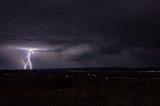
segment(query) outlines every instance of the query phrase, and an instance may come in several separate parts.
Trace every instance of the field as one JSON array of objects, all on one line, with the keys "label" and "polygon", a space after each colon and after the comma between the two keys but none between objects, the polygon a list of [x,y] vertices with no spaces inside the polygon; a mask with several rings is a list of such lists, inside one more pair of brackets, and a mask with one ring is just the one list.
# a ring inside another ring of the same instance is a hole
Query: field
[{"label": "field", "polygon": [[138,72],[132,71],[134,72],[110,71],[106,72],[92,71],[84,71],[70,72],[66,71],[54,72],[49,72],[44,74],[44,72],[28,72],[24,71],[20,72],[10,72],[2,71],[0,77],[0,106],[160,106],[160,77],[159,73],[143,72]]}]

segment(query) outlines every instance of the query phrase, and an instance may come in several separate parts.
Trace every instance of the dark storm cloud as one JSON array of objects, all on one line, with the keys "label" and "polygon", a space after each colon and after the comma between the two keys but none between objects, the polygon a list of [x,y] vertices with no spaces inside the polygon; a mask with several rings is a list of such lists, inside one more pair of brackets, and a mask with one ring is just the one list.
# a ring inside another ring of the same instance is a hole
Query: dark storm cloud
[{"label": "dark storm cloud", "polygon": [[[160,65],[160,61],[158,60],[160,57],[159,36],[160,32],[159,30],[160,20],[159,22],[160,14],[159,1],[155,0],[138,0],[140,1],[130,0],[132,1],[124,0],[119,1],[117,0],[91,0],[24,0],[0,0],[0,46],[3,48],[9,45],[16,46],[33,46],[46,47],[54,50],[54,55],[60,58],[56,58],[50,53],[50,57],[54,58],[57,63],[53,63],[60,67],[65,66],[64,64],[68,63],[68,66],[78,66],[79,64],[83,66],[151,66],[156,66]],[[53,60],[51,60],[44,65],[47,65],[50,61],[50,65]],[[158,58],[155,60],[156,56]]]}]

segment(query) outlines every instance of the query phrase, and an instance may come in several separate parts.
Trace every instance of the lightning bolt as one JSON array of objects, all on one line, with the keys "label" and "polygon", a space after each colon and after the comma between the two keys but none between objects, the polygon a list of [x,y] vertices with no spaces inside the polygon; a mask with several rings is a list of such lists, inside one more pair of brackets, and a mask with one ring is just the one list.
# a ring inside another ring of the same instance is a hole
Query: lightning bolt
[{"label": "lightning bolt", "polygon": [[33,59],[31,59],[34,54],[34,57],[37,53],[37,50],[35,49],[29,49],[27,54],[24,58],[23,63],[24,65],[24,69],[32,69],[33,68],[32,65],[32,61],[31,60]]}]

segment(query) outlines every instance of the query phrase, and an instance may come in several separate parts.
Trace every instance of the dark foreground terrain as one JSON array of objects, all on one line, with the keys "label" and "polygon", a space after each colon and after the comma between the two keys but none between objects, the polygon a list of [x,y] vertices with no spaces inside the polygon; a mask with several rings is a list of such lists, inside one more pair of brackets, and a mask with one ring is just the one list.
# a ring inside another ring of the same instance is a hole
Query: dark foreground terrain
[{"label": "dark foreground terrain", "polygon": [[116,71],[114,70],[104,71],[105,69],[98,71],[98,68],[97,71],[82,71],[84,70],[70,71],[63,70],[55,71],[45,71],[47,72],[39,71],[13,71],[9,71],[5,70],[0,72],[0,106],[160,106],[160,75],[158,70],[150,70],[144,71],[138,70],[132,71],[134,70],[126,71]]}]

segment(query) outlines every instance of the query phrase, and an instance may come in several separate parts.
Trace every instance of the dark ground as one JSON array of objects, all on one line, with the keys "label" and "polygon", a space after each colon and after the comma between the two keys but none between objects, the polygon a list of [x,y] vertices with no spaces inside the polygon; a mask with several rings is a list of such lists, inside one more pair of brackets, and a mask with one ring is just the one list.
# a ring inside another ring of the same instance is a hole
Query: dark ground
[{"label": "dark ground", "polygon": [[139,77],[129,75],[129,77],[125,76],[128,74],[122,75],[118,74],[117,76],[112,74],[107,74],[91,73],[93,72],[88,73],[84,72],[72,73],[65,73],[63,72],[52,75],[29,74],[29,73],[24,72],[22,73],[6,73],[1,74],[0,81],[1,82],[0,87],[0,106],[160,106],[160,77],[156,76],[157,77],[144,77],[137,75]]}]

